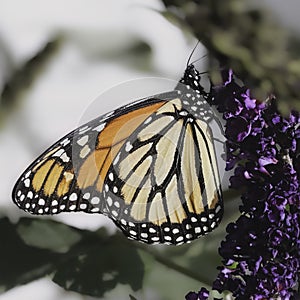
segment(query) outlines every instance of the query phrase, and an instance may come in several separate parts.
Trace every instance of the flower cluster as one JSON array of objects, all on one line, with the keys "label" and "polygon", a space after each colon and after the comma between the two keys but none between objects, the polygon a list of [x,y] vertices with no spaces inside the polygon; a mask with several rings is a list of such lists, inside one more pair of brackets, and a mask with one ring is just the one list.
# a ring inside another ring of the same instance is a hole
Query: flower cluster
[{"label": "flower cluster", "polygon": [[[235,299],[294,299],[299,292],[300,268],[300,122],[300,116],[298,112],[292,112],[289,117],[282,117],[277,109],[275,97],[271,96],[265,103],[261,103],[251,97],[246,87],[238,85],[231,72],[223,72],[224,84],[213,89],[213,103],[222,114],[226,122],[227,170],[234,169],[234,174],[230,179],[231,187],[243,191],[242,196],[241,215],[236,222],[227,226],[227,235],[220,248],[219,252],[223,259],[223,266],[219,268],[220,272],[213,285],[213,289],[219,292],[230,291]],[[208,299],[209,293],[203,287],[199,293],[190,292],[186,297],[187,300]]]}]

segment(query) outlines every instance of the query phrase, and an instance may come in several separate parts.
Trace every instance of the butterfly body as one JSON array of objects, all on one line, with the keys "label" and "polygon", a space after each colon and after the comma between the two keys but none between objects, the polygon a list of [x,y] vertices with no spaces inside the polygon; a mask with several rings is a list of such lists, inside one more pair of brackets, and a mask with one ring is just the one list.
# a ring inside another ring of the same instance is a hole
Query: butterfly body
[{"label": "butterfly body", "polygon": [[[127,237],[148,243],[182,244],[193,240],[213,230],[220,222],[223,212],[222,197],[212,130],[208,124],[212,116],[209,106],[205,100],[201,89],[192,90],[188,84],[183,88],[137,101],[91,121],[70,133],[53,145],[30,166],[19,179],[13,191],[14,202],[24,210],[34,214],[56,214],[62,212],[81,211],[89,213],[101,213],[111,218]],[[193,85],[200,79],[193,76],[192,81]]]}]

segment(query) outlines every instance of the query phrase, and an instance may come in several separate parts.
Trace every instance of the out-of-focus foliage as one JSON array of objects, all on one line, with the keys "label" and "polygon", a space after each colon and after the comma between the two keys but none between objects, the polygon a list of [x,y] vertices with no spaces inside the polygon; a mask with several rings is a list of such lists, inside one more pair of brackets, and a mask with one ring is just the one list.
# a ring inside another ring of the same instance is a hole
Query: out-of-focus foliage
[{"label": "out-of-focus foliage", "polygon": [[122,237],[118,234],[109,237],[104,229],[93,232],[81,230],[56,222],[44,219],[23,218],[15,225],[10,223],[7,218],[1,218],[0,223],[0,235],[6,238],[0,245],[0,283],[1,291],[7,290],[15,286],[32,281],[48,274],[53,274],[53,281],[66,289],[93,296],[102,297],[104,293],[113,289],[118,283],[130,285],[132,292],[142,288],[144,265],[136,249]]},{"label": "out-of-focus foliage", "polygon": [[299,95],[300,91],[300,73],[299,40],[295,37],[287,34],[277,23],[268,12],[255,8],[249,1],[237,0],[222,1],[218,0],[191,0],[187,1],[175,0],[163,0],[169,14],[173,14],[173,18],[179,19],[178,23],[186,23],[197,38],[204,44],[208,51],[211,63],[211,75],[215,82],[219,80],[217,68],[229,67],[250,87],[255,97],[262,100],[266,99],[268,94],[274,93],[279,101],[280,109],[286,114],[291,108],[300,109]]},{"label": "out-of-focus foliage", "polygon": [[25,243],[20,237],[17,231],[17,226],[11,224],[7,218],[2,218],[0,221],[0,235],[2,238],[0,245],[0,291],[2,292],[12,288],[18,285],[27,283],[46,275],[47,274],[52,271],[53,266],[59,257],[58,254],[48,250],[30,246]]},{"label": "out-of-focus foliage", "polygon": [[[21,218],[17,224],[11,224],[7,218],[1,218],[0,223],[0,234],[5,238],[0,245],[0,281],[1,293],[16,286],[27,283],[50,274],[55,283],[68,290],[96,297],[105,297],[106,293],[115,289],[117,285],[128,285],[132,292],[131,298],[136,297],[133,293],[154,284],[158,295],[171,294],[165,299],[171,299],[177,294],[165,290],[166,283],[176,285],[173,290],[181,292],[183,297],[186,292],[186,288],[194,288],[200,284],[210,283],[216,272],[215,268],[210,267],[218,264],[217,241],[224,236],[224,228],[220,227],[209,236],[182,247],[158,247],[145,245],[141,243],[130,241],[119,232],[110,236],[103,227],[96,231],[82,230],[49,219]],[[185,276],[191,286],[185,286],[180,290],[181,276]],[[153,275],[161,284],[151,283]],[[169,274],[161,277],[165,272]],[[157,267],[161,265],[163,269]]]}]

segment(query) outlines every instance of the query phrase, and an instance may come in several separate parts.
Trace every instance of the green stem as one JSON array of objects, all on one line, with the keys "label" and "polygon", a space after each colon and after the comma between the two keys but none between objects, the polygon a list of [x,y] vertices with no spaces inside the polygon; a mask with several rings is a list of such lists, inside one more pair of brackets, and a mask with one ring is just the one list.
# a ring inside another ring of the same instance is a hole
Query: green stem
[{"label": "green stem", "polygon": [[202,276],[198,273],[193,271],[190,269],[180,265],[167,258],[166,256],[162,255],[155,250],[150,246],[139,242],[133,243],[130,241],[126,241],[131,244],[131,246],[139,249],[152,256],[156,261],[165,266],[175,271],[201,283],[207,285],[211,285],[211,282],[208,282],[206,278]]}]

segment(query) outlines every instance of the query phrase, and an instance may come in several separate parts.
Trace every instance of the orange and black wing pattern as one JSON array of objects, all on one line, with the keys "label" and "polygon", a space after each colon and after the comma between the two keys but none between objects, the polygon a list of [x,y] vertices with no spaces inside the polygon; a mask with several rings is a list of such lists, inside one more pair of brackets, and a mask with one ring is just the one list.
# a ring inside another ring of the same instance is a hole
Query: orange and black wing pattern
[{"label": "orange and black wing pattern", "polygon": [[103,182],[112,161],[128,137],[141,123],[166,102],[160,99],[152,98],[144,101],[138,101],[132,104],[118,109],[81,126],[61,139],[47,150],[36,160],[30,165],[17,182],[13,190],[13,200],[22,209],[34,214],[56,214],[61,212],[82,211],[89,213],[102,213],[105,206],[103,198]]},{"label": "orange and black wing pattern", "polygon": [[36,160],[23,174],[18,181],[13,191],[14,202],[22,209],[34,214],[56,214],[61,212],[82,211],[89,213],[101,213],[111,218],[127,237],[148,243],[180,244],[189,242],[213,230],[220,222],[223,212],[223,207],[217,160],[212,131],[203,112],[208,109],[204,99],[198,92],[193,97],[189,90],[184,94],[178,90],[167,93],[140,100],[98,118],[80,127],[57,142]]}]

